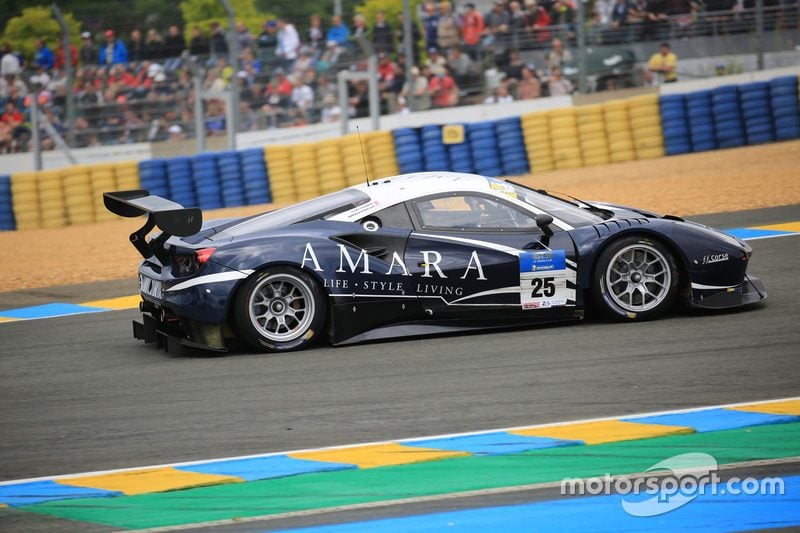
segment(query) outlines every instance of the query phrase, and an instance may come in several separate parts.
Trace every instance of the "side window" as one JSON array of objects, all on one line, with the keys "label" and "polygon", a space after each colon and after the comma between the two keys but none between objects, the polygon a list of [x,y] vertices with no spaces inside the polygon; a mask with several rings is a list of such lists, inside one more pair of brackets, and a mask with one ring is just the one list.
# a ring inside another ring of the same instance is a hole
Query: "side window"
[{"label": "side window", "polygon": [[368,217],[370,219],[377,219],[381,227],[392,227],[413,230],[414,228],[413,223],[406,208],[404,203],[401,203],[381,210]]},{"label": "side window", "polygon": [[535,230],[537,226],[533,217],[515,207],[481,195],[457,194],[430,199],[416,200],[414,206],[423,228],[452,230],[457,231],[475,229],[493,231],[529,229]]}]

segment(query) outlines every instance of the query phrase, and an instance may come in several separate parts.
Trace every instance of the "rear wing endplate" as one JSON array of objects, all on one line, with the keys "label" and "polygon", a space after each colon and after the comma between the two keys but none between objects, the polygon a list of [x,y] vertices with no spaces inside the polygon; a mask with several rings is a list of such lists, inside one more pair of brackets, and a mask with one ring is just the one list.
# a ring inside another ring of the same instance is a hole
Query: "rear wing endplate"
[{"label": "rear wing endplate", "polygon": [[143,257],[147,258],[156,253],[144,238],[153,228],[158,227],[163,233],[158,239],[161,243],[173,235],[182,237],[196,234],[202,227],[202,211],[198,208],[185,208],[177,203],[158,196],[150,195],[149,191],[141,189],[136,190],[109,192],[103,194],[105,207],[112,213],[125,217],[137,217],[143,215],[148,215],[147,221],[143,227],[130,235],[130,241]]}]

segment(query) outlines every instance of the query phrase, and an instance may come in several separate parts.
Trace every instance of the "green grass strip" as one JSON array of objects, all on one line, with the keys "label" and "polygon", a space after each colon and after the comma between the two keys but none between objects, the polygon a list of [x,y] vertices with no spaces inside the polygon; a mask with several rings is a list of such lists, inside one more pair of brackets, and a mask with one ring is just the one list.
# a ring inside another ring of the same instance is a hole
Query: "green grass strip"
[{"label": "green grass strip", "polygon": [[642,472],[662,460],[681,453],[700,452],[711,454],[720,464],[780,458],[800,455],[800,422],[707,433],[683,435],[600,445],[545,449],[516,455],[455,458],[434,462],[360,470],[339,471],[163,493],[105,498],[68,500],[27,506],[23,510],[64,518],[132,529],[183,524],[324,508],[328,507],[529,484],[559,481],[566,477],[591,477],[608,473],[616,475]]}]

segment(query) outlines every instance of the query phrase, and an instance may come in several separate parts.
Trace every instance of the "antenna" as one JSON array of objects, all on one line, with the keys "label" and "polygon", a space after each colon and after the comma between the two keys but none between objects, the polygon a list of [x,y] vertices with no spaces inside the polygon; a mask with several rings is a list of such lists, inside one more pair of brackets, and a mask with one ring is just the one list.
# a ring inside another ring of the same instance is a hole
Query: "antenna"
[{"label": "antenna", "polygon": [[367,187],[371,186],[368,174],[368,170],[365,153],[362,140],[361,141],[360,131],[358,126],[356,126],[357,135],[359,142],[361,150],[364,167],[365,179]]}]

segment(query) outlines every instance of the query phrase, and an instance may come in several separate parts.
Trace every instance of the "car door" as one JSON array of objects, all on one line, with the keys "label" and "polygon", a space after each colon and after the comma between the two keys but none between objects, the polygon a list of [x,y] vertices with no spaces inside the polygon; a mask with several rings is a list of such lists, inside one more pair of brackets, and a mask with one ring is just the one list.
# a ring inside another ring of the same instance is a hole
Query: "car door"
[{"label": "car door", "polygon": [[478,316],[513,317],[528,316],[538,310],[572,307],[576,305],[574,247],[567,233],[556,228],[539,228],[534,214],[496,196],[475,192],[453,192],[411,200],[407,207],[415,225],[406,245],[405,258],[410,273],[411,287],[429,313],[447,316]]}]

